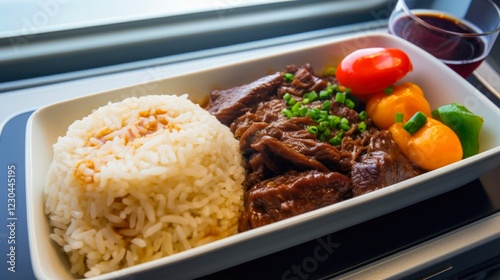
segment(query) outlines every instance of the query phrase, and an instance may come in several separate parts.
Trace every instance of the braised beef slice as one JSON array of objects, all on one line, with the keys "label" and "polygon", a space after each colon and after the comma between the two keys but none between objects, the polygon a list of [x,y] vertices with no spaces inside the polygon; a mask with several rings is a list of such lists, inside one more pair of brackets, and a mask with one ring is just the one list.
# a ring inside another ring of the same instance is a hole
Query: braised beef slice
[{"label": "braised beef slice", "polygon": [[239,230],[244,231],[262,226],[335,203],[346,199],[350,193],[352,187],[350,178],[340,173],[333,172],[305,171],[307,172],[288,171],[287,173],[259,183],[252,187],[245,195],[245,208],[240,221]]},{"label": "braised beef slice", "polygon": [[259,116],[261,117],[262,121],[269,123],[271,123],[279,120],[285,118],[281,111],[287,107],[286,102],[282,99],[273,99],[265,102],[261,102],[256,108],[254,113]]},{"label": "braised beef slice", "polygon": [[368,142],[369,144],[369,137],[363,137],[353,138],[348,136],[343,138],[340,149],[344,153],[350,154],[348,156],[342,157],[340,161],[340,165],[343,166],[343,170],[347,170],[347,172],[350,172],[357,159],[363,154],[366,153]]},{"label": "braised beef slice", "polygon": [[238,140],[253,123],[262,122],[262,118],[259,116],[250,112],[246,112],[244,115],[238,118],[231,123],[230,128],[231,131],[234,135]]},{"label": "braised beef slice", "polygon": [[360,121],[359,114],[355,110],[348,108],[350,107],[345,106],[345,104],[337,102],[332,102],[331,105],[330,110],[330,114],[333,115],[344,117],[348,119],[349,123],[359,123]]},{"label": "braised beef slice", "polygon": [[416,176],[423,173],[423,171],[410,162],[404,155],[392,138],[389,131],[377,131],[370,135],[367,135],[368,145],[359,149],[367,151],[360,155],[352,167],[350,174],[353,184],[353,196],[357,196],[391,185]]},{"label": "braised beef slice", "polygon": [[222,123],[229,126],[235,119],[250,111],[252,107],[261,102],[270,99],[271,94],[273,93],[282,82],[282,76],[280,72],[266,76],[248,84],[224,90],[215,90],[210,93],[210,101],[207,109],[212,114]]},{"label": "braised beef slice", "polygon": [[287,107],[283,99],[273,99],[268,101],[259,103],[255,108],[236,119],[231,123],[230,128],[236,138],[240,138],[251,125],[256,122],[260,122],[271,123],[277,120],[282,117],[281,110]]},{"label": "braised beef slice", "polygon": [[251,172],[247,174],[244,181],[242,185],[246,191],[258,183],[274,176],[272,173],[265,165],[264,159],[261,154],[257,153],[253,153],[249,158],[248,163],[249,169]]},{"label": "braised beef slice", "polygon": [[248,129],[242,136],[240,140],[240,151],[247,152],[252,149],[261,154],[264,159],[263,163],[275,174],[281,174],[289,169],[302,171],[314,169],[322,171],[338,171],[342,170],[339,164],[340,158],[346,156],[335,147],[327,143],[317,140],[315,136],[307,131],[308,126],[317,124],[309,117],[300,117],[288,118],[281,116],[278,120],[273,122],[267,126],[256,124],[256,128]]},{"label": "braised beef slice", "polygon": [[[314,158],[303,154],[296,150],[291,146],[275,138],[268,136],[263,136],[259,142],[252,145],[252,147],[262,155],[265,165],[273,172],[277,174],[282,174],[290,169],[303,171],[304,170],[319,170],[325,172],[330,170],[323,164]],[[300,144],[300,139],[293,140],[289,139],[292,143]],[[314,141],[312,142],[316,143],[318,142]]]},{"label": "braised beef slice", "polygon": [[313,67],[309,64],[305,64],[299,68],[293,65],[288,65],[286,72],[294,74],[294,78],[291,82],[283,84],[283,86],[278,89],[278,98],[282,98],[284,94],[289,93],[296,96],[303,96],[304,94],[314,90],[318,92],[326,87],[328,83],[327,81],[314,75]]},{"label": "braised beef slice", "polygon": [[240,151],[244,154],[248,154],[253,152],[252,149],[251,145],[256,142],[261,140],[259,139],[263,136],[261,132],[266,128],[270,125],[269,124],[264,122],[256,122],[252,124],[243,132],[243,133],[240,137],[239,145]]}]

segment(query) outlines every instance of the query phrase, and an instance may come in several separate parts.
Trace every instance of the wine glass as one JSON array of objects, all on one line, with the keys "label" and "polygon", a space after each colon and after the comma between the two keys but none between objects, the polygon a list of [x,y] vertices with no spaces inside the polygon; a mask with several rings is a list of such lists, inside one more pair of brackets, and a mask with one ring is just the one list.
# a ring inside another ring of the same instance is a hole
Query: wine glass
[{"label": "wine glass", "polygon": [[482,62],[489,53],[500,31],[500,10],[496,4],[490,0],[398,0],[397,4],[390,17],[388,27],[390,33],[400,37],[420,47],[442,61],[463,77],[470,75]]}]

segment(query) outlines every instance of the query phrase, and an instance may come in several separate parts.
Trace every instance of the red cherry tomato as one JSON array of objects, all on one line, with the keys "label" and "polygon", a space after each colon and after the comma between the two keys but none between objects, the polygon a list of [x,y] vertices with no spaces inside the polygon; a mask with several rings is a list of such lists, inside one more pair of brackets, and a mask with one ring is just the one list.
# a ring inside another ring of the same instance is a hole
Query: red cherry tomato
[{"label": "red cherry tomato", "polygon": [[352,93],[361,95],[379,92],[384,90],[403,78],[406,74],[412,70],[412,64],[407,54],[401,50],[393,48],[365,48],[353,52],[345,57],[339,64],[336,71],[336,77],[338,82],[345,87],[350,88]]}]

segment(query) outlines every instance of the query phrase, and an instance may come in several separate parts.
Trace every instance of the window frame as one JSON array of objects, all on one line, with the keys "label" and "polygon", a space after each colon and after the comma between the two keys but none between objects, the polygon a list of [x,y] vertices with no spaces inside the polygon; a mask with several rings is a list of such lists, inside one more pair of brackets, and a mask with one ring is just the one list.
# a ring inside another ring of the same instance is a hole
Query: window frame
[{"label": "window frame", "polygon": [[381,0],[339,0],[333,1],[311,0],[297,0],[234,8],[229,7],[191,14],[155,18],[50,32],[29,34],[0,38],[0,92],[13,89],[68,79],[132,69],[170,58],[175,60],[192,59],[218,53],[214,50],[237,51],[243,45],[311,31],[338,27],[363,22],[384,21],[389,15],[395,1]]}]

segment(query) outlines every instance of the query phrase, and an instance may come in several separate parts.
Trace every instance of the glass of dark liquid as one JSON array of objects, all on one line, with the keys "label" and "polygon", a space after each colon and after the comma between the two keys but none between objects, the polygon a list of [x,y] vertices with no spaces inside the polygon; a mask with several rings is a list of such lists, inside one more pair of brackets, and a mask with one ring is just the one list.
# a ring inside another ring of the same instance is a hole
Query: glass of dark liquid
[{"label": "glass of dark liquid", "polygon": [[397,4],[390,17],[388,26],[389,32],[402,38],[420,47],[442,61],[463,77],[470,75],[482,62],[489,53],[495,41],[500,30],[500,10],[496,4],[490,0],[398,0]]}]

